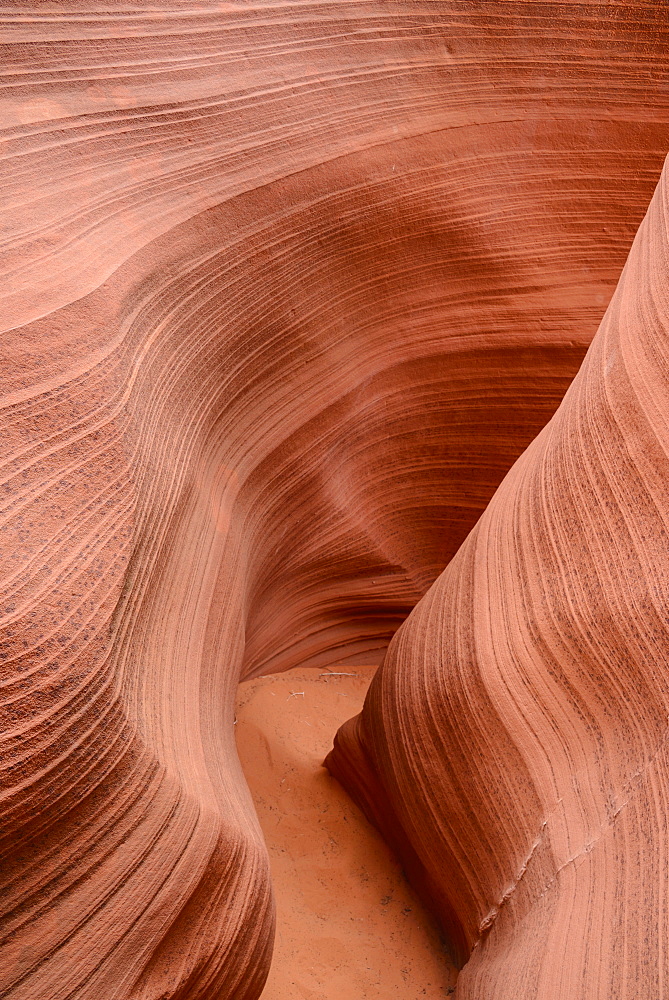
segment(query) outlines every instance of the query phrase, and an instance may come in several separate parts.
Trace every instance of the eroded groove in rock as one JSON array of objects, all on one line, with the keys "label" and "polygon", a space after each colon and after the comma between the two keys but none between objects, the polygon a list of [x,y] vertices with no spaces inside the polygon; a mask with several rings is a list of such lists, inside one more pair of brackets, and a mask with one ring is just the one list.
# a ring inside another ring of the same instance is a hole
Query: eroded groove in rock
[{"label": "eroded groove in rock", "polygon": [[655,4],[598,4],[565,9],[539,3],[361,3],[272,5],[63,3],[5,5],[2,74],[3,294],[2,439],[2,952],[0,990],[13,1000],[257,997],[271,947],[272,907],[265,851],[231,739],[232,705],[238,677],[305,663],[371,661],[458,548],[511,464],[554,412],[597,326],[657,177],[667,143],[666,18]]},{"label": "eroded groove in rock", "polygon": [[512,468],[466,542],[394,638],[360,715],[342,729],[328,764],[398,846],[467,963],[458,980],[458,998],[577,996],[598,999],[666,996],[669,911],[665,892],[668,839],[669,705],[666,667],[669,492],[669,242],[669,179],[666,167],[605,317],[581,369],[552,420]]}]

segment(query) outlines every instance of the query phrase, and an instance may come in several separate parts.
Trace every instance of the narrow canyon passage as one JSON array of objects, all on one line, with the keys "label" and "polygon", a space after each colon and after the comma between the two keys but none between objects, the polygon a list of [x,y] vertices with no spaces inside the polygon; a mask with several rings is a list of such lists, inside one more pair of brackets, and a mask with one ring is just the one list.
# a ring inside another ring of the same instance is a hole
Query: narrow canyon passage
[{"label": "narrow canyon passage", "polygon": [[236,735],[239,753],[268,847],[277,908],[277,935],[271,970],[261,1000],[379,1000],[396,997],[411,1000],[448,996],[453,992],[456,970],[442,949],[434,925],[408,884],[394,855],[339,785],[321,765],[338,725],[360,709],[375,668],[343,666],[330,671],[300,668],[243,683],[238,691]]},{"label": "narrow canyon passage", "polygon": [[[296,3],[11,1],[4,5],[0,132],[0,322],[0,997],[4,1000],[406,1000],[447,996],[455,981],[432,925],[403,880],[399,861],[461,955],[456,1000],[669,1000],[669,293],[669,173],[642,224],[669,146],[669,18],[659,0],[550,4],[542,0],[302,0]],[[326,772],[321,766],[337,728],[359,710],[370,671],[356,665],[381,662],[360,719],[344,724]],[[237,738],[261,824],[234,748]]]}]

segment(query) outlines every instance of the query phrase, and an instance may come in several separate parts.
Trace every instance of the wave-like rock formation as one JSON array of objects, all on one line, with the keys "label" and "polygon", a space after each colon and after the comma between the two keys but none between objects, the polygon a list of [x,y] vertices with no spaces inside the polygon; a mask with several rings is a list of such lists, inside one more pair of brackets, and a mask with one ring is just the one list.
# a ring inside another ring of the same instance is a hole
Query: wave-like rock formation
[{"label": "wave-like rock formation", "polygon": [[[372,660],[459,547],[510,466],[552,415],[595,332],[658,176],[669,136],[666,11],[655,3],[425,2],[169,3],[63,2],[5,4],[1,86],[2,274],[1,746],[2,995],[13,1000],[251,1000],[261,989],[270,955],[273,914],[266,853],[234,749],[232,707],[238,678],[302,664]],[[487,797],[476,820],[483,839],[495,826]],[[516,792],[514,762],[501,769]]]},{"label": "wave-like rock formation", "polygon": [[466,542],[393,639],[359,717],[344,725],[328,762],[398,848],[439,916],[465,967],[458,980],[458,998],[474,1000],[557,997],[609,998],[666,997],[668,988],[669,720],[669,534],[669,175],[666,168],[597,336],[555,416],[511,469]]}]

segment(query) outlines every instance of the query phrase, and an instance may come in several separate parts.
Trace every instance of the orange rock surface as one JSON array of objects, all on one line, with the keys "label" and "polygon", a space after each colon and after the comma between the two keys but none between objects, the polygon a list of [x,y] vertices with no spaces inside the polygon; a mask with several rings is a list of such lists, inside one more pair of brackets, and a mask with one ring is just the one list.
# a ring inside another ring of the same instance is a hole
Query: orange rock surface
[{"label": "orange rock surface", "polygon": [[[599,323],[659,174],[669,138],[668,20],[657,2],[566,5],[501,0],[261,4],[10,0],[3,9],[0,175],[2,186],[1,544],[0,905],[2,912],[0,993],[11,1000],[256,1000],[268,972],[274,917],[267,852],[234,747],[233,706],[238,679],[301,665],[380,660],[392,634],[458,549],[511,465],[553,414]],[[472,945],[484,890],[471,886],[461,901],[462,950]],[[483,832],[497,830],[488,797],[476,822]],[[501,761],[502,772],[515,791],[516,764]],[[516,830],[499,857],[516,857]]]},{"label": "orange rock surface", "polygon": [[553,419],[514,465],[466,542],[396,635],[370,689],[362,714],[342,729],[328,763],[404,857],[408,869],[438,915],[464,968],[456,985],[458,1000],[511,1000],[518,997],[648,998],[667,996],[669,920],[667,893],[669,746],[668,620],[669,576],[669,173],[666,167],[612,300],[582,367]]}]

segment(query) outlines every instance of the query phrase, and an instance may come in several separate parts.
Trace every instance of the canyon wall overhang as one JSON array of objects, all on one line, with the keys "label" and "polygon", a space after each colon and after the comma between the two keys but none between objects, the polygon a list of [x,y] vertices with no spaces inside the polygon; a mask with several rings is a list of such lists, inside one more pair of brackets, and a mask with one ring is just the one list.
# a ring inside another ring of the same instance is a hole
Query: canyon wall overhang
[{"label": "canyon wall overhang", "polygon": [[[668,25],[663,4],[460,2],[240,4],[205,1],[194,7],[165,3],[19,3],[6,5],[2,79],[2,465],[2,897],[4,938],[0,988],[10,1000],[254,998],[260,991],[271,949],[273,911],[265,851],[233,745],[231,707],[239,678],[292,666],[380,660],[393,633],[457,551],[508,470],[553,414],[595,334],[659,175],[669,136]],[[480,907],[459,918],[465,949],[475,939]]]}]

